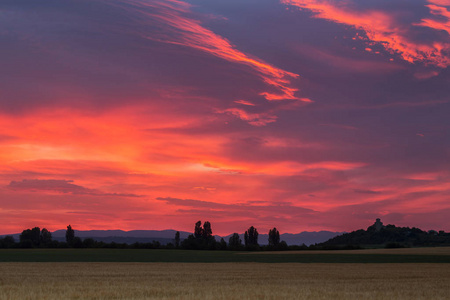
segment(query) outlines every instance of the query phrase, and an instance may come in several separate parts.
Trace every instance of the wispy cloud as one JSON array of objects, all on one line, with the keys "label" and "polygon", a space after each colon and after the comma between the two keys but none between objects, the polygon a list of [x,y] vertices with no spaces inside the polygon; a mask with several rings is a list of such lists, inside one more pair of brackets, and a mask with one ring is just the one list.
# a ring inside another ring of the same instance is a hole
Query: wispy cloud
[{"label": "wispy cloud", "polygon": [[[430,5],[425,5],[429,8],[431,16],[423,18],[420,23],[414,24],[417,26],[422,26],[431,28],[437,30],[441,30],[447,32],[447,34],[450,34],[450,12],[448,8],[444,6],[439,5],[445,5],[450,6],[449,4],[442,4],[441,1],[437,1],[429,0]],[[444,47],[444,45],[436,44],[436,47]]]},{"label": "wispy cloud", "polygon": [[270,113],[249,113],[242,109],[236,108],[229,108],[231,109],[221,110],[223,111],[218,111],[218,113],[227,113],[235,116],[242,120],[247,122],[251,125],[256,126],[264,126],[270,123],[276,122],[277,118],[277,116],[269,114]]},{"label": "wispy cloud", "polygon": [[255,104],[245,100],[238,100],[234,101],[235,103],[244,105],[249,106],[255,106]]},{"label": "wispy cloud", "polygon": [[[269,63],[263,60],[241,51],[227,39],[215,33],[211,30],[203,26],[200,21],[189,16],[191,5],[182,1],[170,0],[163,1],[159,0],[151,1],[145,1],[131,0],[126,2],[126,9],[133,7],[135,13],[139,13],[150,22],[158,21],[157,26],[161,26],[164,30],[160,32],[158,37],[147,35],[143,31],[142,34],[145,38],[161,42],[190,47],[228,61],[234,63],[244,65],[250,67],[264,82],[277,90],[277,92],[262,92],[259,94],[263,96],[268,100],[302,100],[294,94],[299,90],[291,85],[291,79],[299,77],[299,75],[276,67]],[[147,22],[144,18],[141,22]]]}]

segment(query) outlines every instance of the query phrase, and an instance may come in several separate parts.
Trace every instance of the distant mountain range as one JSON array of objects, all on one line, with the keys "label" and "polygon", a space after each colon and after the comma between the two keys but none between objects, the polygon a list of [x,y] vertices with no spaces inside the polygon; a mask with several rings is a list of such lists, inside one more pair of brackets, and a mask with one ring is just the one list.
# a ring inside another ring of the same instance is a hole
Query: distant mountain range
[{"label": "distant mountain range", "polygon": [[[312,244],[321,243],[346,232],[332,232],[328,231],[310,232],[305,232],[294,234],[288,233],[280,234],[280,240],[285,242],[289,245],[300,245],[304,244],[308,246]],[[258,239],[258,243],[261,245],[268,245],[268,234],[259,234]],[[227,243],[232,234],[223,237]],[[243,244],[244,242],[244,234],[240,234]],[[220,241],[221,236],[215,236],[216,240]]]},{"label": "distant mountain range", "polygon": [[[160,242],[162,244],[173,243],[176,231],[177,230],[163,230],[159,231],[155,230],[134,230],[130,231],[116,230],[95,230],[83,231],[75,230],[75,235],[83,239],[88,238],[93,238],[94,240],[101,241],[108,243],[114,242],[131,244],[136,242],[145,243],[156,241]],[[295,234],[285,233],[280,235],[280,240],[284,241],[289,245],[299,245],[304,244],[308,246],[312,244],[321,243],[346,232],[332,232],[328,231],[310,232],[305,232]],[[59,241],[65,241],[65,236],[66,230],[58,230],[52,233],[52,239]],[[268,234],[259,234],[258,241],[260,245],[264,245],[268,244]],[[222,237],[227,243],[231,235],[221,236],[215,235],[215,239],[219,242]],[[180,239],[182,240],[188,237],[187,236],[193,233],[189,232],[180,231]],[[18,242],[20,234],[12,234],[12,235]],[[244,241],[244,234],[240,234],[243,243]]]}]

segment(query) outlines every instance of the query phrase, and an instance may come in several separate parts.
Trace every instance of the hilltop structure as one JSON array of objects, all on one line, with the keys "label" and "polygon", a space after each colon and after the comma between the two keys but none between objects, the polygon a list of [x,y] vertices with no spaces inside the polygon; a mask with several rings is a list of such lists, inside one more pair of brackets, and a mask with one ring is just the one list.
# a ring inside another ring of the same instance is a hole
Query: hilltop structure
[{"label": "hilltop structure", "polygon": [[378,233],[383,227],[384,229],[384,226],[380,219],[381,218],[377,218],[373,226],[374,226],[375,229]]}]

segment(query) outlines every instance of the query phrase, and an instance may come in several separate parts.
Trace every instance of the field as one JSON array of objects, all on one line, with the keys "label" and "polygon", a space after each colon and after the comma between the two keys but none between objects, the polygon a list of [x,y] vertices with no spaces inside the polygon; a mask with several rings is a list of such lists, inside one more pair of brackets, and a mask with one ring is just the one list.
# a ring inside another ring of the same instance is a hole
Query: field
[{"label": "field", "polygon": [[[292,252],[258,252],[254,253],[242,252],[139,250],[89,249],[39,250],[0,250],[0,295],[0,299],[221,299],[449,299],[450,281],[449,248],[424,248],[420,249],[407,249],[325,252],[310,253],[306,251]],[[428,263],[433,257],[436,263]],[[152,262],[159,260],[173,262]],[[368,262],[374,259],[376,263]]]},{"label": "field", "polygon": [[164,299],[449,299],[450,268],[443,264],[279,264],[253,263],[107,263],[2,263],[0,267],[0,299],[149,299],[153,298]]},{"label": "field", "polygon": [[275,252],[252,252],[212,251],[174,250],[140,249],[0,249],[0,262],[168,262],[191,263],[249,262],[268,263],[450,263],[450,247],[444,248],[427,248],[393,249],[355,250],[331,251],[297,251]]}]

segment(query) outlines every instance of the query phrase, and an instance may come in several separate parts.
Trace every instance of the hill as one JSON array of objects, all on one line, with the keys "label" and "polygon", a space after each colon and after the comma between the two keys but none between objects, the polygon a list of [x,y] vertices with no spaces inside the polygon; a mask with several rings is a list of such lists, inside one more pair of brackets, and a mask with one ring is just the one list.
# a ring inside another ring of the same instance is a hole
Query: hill
[{"label": "hill", "polygon": [[443,231],[438,232],[433,230],[428,231],[424,231],[418,228],[402,227],[397,227],[394,225],[388,225],[384,226],[378,218],[375,223],[367,228],[367,230],[362,229],[336,236],[318,245],[326,247],[347,246],[377,247],[381,246],[386,247],[404,247],[437,246],[450,246],[450,234]]}]

